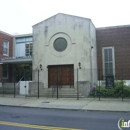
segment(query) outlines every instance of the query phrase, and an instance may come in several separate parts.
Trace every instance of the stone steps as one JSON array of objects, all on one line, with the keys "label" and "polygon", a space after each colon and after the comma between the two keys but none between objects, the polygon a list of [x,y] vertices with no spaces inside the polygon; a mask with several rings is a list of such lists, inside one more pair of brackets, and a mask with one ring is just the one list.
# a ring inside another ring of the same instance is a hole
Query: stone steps
[{"label": "stone steps", "polygon": [[[76,98],[77,96],[77,90],[74,88],[62,88],[58,89],[58,97],[65,98]],[[53,88],[45,89],[46,88],[43,89],[40,88],[39,91],[39,96],[42,97],[57,97],[57,90],[56,88],[54,92],[52,89]],[[38,90],[34,89],[32,89],[30,94],[27,96],[38,96]],[[83,97],[80,93],[79,96],[81,99]]]}]

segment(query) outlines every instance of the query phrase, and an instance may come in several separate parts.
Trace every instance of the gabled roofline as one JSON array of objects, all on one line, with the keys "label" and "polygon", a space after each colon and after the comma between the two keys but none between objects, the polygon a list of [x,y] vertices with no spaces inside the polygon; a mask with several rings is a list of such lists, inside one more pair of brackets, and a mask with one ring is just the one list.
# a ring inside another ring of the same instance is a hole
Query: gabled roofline
[{"label": "gabled roofline", "polygon": [[56,15],[61,14],[71,16],[80,18],[90,20],[92,23],[91,19],[78,16],[68,14],[62,13],[58,13],[46,19],[41,21],[42,22],[38,22],[38,23],[33,25],[32,27],[33,27],[49,19],[56,16]]},{"label": "gabled roofline", "polygon": [[9,36],[13,37],[14,36],[10,34],[0,30],[0,33],[2,33]]},{"label": "gabled roofline", "polygon": [[113,26],[103,27],[96,28],[96,30],[97,30],[110,29],[117,28],[130,27],[130,25],[121,25],[117,26]]}]

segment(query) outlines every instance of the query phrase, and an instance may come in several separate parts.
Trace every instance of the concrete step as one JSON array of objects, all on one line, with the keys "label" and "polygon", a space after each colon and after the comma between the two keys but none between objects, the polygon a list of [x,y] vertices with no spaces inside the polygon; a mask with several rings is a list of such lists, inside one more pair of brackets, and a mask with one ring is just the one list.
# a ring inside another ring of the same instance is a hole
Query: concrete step
[{"label": "concrete step", "polygon": [[[68,98],[66,97],[71,98],[76,98],[77,96],[77,89],[73,88],[60,88],[62,89],[58,89],[58,96],[64,98]],[[57,89],[55,89],[55,91],[51,89],[53,88],[51,88],[47,89],[49,88],[45,88],[43,89],[39,89],[39,96],[44,97],[57,97]],[[27,96],[38,96],[38,90],[36,89],[31,89],[31,93]],[[81,99],[83,97],[80,93],[79,96]]]},{"label": "concrete step", "polygon": [[[58,95],[59,98],[77,98],[77,95]],[[57,97],[56,93],[55,95],[48,94],[50,95],[45,95],[39,94],[40,97],[46,97],[50,98],[48,97],[53,98],[57,98]],[[26,95],[29,97],[38,97],[38,94],[32,94],[30,95]],[[84,96],[80,95],[79,94],[79,98],[84,98]]]},{"label": "concrete step", "polygon": [[[65,93],[73,93],[71,94],[76,93],[77,93],[77,90],[75,89],[58,89],[58,93],[62,93],[60,94]],[[48,89],[39,89],[39,93],[44,93],[42,94],[47,93],[52,93],[57,92],[57,88],[56,90]],[[31,92],[36,93],[38,93],[38,90],[36,89],[31,89]]]}]

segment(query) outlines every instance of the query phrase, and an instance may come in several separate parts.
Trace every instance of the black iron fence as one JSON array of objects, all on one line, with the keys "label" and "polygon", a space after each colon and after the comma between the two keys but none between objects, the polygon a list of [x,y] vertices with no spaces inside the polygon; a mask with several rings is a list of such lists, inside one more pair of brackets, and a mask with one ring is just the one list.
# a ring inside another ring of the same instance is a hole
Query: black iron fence
[{"label": "black iron fence", "polygon": [[[119,68],[115,70],[108,70],[98,69],[98,80],[97,84],[93,87],[92,87],[89,95],[93,97],[98,97],[100,101],[101,98],[121,98],[123,102],[124,97],[125,98],[130,98],[130,69],[123,68]],[[109,73],[105,74],[105,72],[111,72],[113,73]]]},{"label": "black iron fence", "polygon": [[[82,69],[76,68],[78,69],[66,68],[63,67],[59,68],[51,68],[45,71],[46,70],[37,70],[36,75],[35,73],[36,80],[35,78],[36,81],[31,83],[31,88],[30,85],[27,91],[27,83],[28,83],[26,79],[24,79],[24,87],[25,91],[24,95],[27,96],[34,96],[38,98],[41,97],[61,98],[75,98],[78,100],[81,98],[85,98],[90,97],[99,98],[99,100],[102,98],[119,98],[123,101],[124,98],[130,98],[130,69],[122,69],[122,68],[114,70],[111,74],[109,73],[105,74],[106,69],[104,72],[102,69]],[[14,74],[14,80],[10,83],[6,82],[6,80],[2,78],[1,77],[0,91],[0,95],[3,96],[8,95],[12,95],[15,97],[20,95],[20,83],[15,81],[15,72]],[[46,73],[47,75],[46,79],[47,83],[45,83],[41,74],[43,74]],[[28,91],[27,93],[25,92]]]}]

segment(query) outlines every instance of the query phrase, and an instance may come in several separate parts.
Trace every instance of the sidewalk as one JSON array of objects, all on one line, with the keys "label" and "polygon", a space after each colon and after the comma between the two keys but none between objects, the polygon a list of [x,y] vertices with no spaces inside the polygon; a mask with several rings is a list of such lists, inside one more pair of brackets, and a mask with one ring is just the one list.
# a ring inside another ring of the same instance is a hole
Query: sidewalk
[{"label": "sidewalk", "polygon": [[117,111],[126,112],[130,112],[130,99],[124,99],[122,102],[122,99],[111,99],[101,98],[100,102],[98,98],[83,98],[78,100],[73,98],[58,98],[60,99],[52,98],[45,98],[41,97],[38,99],[37,97],[33,97],[17,96],[14,99],[13,95],[7,96],[3,96],[5,97],[0,96],[0,105],[14,106],[23,107],[28,107],[41,108],[58,109],[74,110],[78,110],[95,111]]}]

